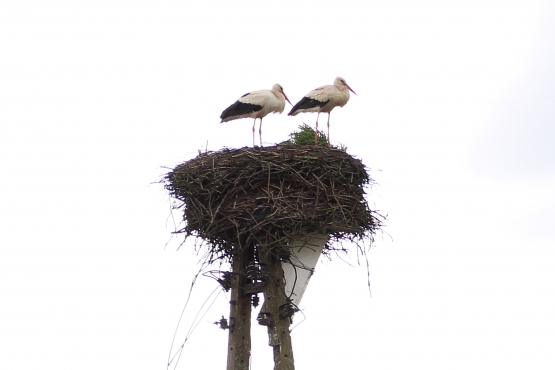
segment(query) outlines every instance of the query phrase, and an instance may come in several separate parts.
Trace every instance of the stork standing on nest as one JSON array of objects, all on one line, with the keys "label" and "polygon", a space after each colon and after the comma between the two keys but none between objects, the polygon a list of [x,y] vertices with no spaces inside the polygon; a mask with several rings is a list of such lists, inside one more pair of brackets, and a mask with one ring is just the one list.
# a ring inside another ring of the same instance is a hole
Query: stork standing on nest
[{"label": "stork standing on nest", "polygon": [[330,113],[336,106],[343,107],[348,101],[350,97],[349,90],[357,95],[347,84],[344,78],[338,76],[335,80],[333,85],[328,85],[320,87],[311,91],[302,98],[292,109],[288,114],[290,116],[294,116],[299,113],[310,112],[317,112],[318,114],[316,122],[315,143],[318,144],[318,119],[320,113],[328,113],[328,119],[327,123],[328,129],[328,147],[330,147],[329,132]]},{"label": "stork standing on nest", "polygon": [[282,113],[285,107],[285,101],[291,103],[285,94],[281,85],[275,83],[271,90],[263,90],[251,92],[244,95],[223,111],[220,117],[222,119],[221,123],[242,118],[254,118],[253,127],[253,148],[255,144],[255,127],[256,119],[260,119],[259,133],[260,137],[260,146],[262,146],[261,132],[262,120],[268,113]]}]

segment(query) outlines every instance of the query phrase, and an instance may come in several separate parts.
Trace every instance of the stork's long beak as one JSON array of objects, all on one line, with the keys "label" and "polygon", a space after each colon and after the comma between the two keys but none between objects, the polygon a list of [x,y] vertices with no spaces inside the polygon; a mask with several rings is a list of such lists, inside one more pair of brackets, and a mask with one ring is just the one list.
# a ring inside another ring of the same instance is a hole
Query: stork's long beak
[{"label": "stork's long beak", "polygon": [[282,93],[286,101],[291,105],[292,105],[292,104],[287,97],[283,91]]},{"label": "stork's long beak", "polygon": [[349,86],[349,84],[348,86],[345,82],[345,86],[352,92],[356,95],[358,96]]}]

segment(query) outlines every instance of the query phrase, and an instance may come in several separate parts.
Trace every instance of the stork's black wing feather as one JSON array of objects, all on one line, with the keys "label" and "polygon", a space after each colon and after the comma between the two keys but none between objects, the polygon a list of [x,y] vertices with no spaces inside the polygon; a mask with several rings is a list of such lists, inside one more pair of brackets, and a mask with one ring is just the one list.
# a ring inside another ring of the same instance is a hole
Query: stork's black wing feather
[{"label": "stork's black wing feather", "polygon": [[[220,117],[222,120],[230,117],[237,116],[250,113],[259,111],[263,108],[261,105],[244,103],[238,100],[223,111]],[[249,95],[245,94],[244,96]]]},{"label": "stork's black wing feather", "polygon": [[314,99],[305,96],[294,106],[288,114],[288,115],[292,115],[295,111],[302,109],[308,109],[318,107],[323,107],[331,100],[328,100],[324,102]]}]

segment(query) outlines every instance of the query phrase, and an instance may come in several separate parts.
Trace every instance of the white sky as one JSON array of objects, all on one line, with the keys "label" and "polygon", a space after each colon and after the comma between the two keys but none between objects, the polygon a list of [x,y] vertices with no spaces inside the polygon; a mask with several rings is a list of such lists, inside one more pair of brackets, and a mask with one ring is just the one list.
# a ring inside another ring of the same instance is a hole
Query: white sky
[{"label": "white sky", "polygon": [[[342,75],[357,93],[344,108],[335,110],[331,122],[331,141],[345,143],[351,153],[364,161],[379,184],[369,193],[369,201],[389,217],[386,234],[369,253],[372,297],[368,293],[365,267],[356,265],[356,254],[350,256],[354,269],[337,258],[320,263],[302,302],[306,320],[292,331],[297,369],[555,369],[555,195],[555,5],[549,1],[289,1],[273,2],[251,1],[4,1],[0,5],[0,164],[2,171],[0,199],[0,369],[165,369],[172,337],[198,263],[190,241],[177,251],[180,240],[168,240],[173,229],[167,193],[156,182],[172,166],[194,157],[198,150],[251,145],[250,119],[218,124],[220,112],[246,92],[281,84],[294,103],[309,91]],[[224,369],[228,334],[210,323],[228,315],[227,298],[221,293],[186,345],[177,369]],[[264,120],[263,139],[267,145],[284,140],[302,121],[314,125],[315,115],[288,116],[270,115]],[[202,303],[217,285],[210,279],[200,277],[176,339],[182,341]],[[255,325],[253,329],[253,369],[271,369],[272,359],[264,328]]]}]

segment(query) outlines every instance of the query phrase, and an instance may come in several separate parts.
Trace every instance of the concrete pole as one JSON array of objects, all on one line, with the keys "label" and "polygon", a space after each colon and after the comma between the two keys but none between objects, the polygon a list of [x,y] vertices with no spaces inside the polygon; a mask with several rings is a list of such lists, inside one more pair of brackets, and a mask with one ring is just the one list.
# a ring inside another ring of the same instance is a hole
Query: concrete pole
[{"label": "concrete pole", "polygon": [[294,362],[291,338],[289,328],[291,321],[290,317],[281,318],[279,308],[286,303],[286,297],[284,291],[284,275],[280,260],[268,250],[260,249],[258,255],[260,263],[266,265],[266,271],[269,276],[264,291],[264,311],[271,315],[270,325],[268,325],[269,345],[273,347],[274,357],[274,370],[294,370]]},{"label": "concrete pole", "polygon": [[227,370],[248,370],[249,366],[251,349],[251,338],[250,334],[251,324],[251,296],[241,293],[240,287],[244,286],[247,281],[245,273],[245,269],[248,263],[249,253],[246,253],[248,249],[240,246],[234,246],[232,258],[231,296],[230,307],[229,333],[228,346]]}]

